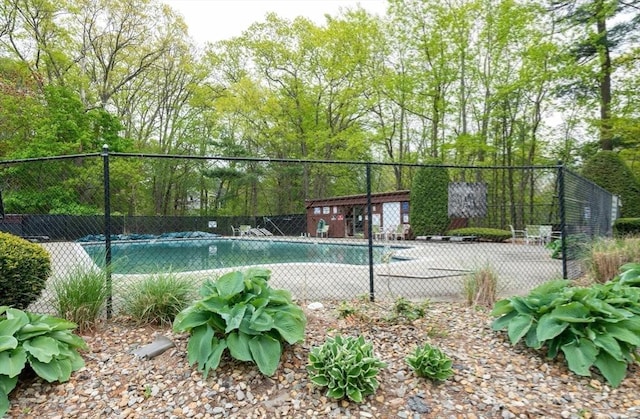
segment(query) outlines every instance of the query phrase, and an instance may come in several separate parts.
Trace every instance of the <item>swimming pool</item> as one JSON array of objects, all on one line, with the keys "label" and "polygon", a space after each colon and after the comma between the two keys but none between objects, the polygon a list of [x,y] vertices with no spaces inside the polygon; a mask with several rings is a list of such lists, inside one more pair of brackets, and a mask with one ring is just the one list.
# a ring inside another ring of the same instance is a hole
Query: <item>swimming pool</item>
[{"label": "swimming pool", "polygon": [[[183,272],[267,264],[296,263],[327,263],[357,265],[368,265],[368,247],[364,245],[342,244],[334,244],[311,241],[306,242],[294,241],[220,238],[216,239],[168,240],[123,242],[113,242],[111,251],[113,274],[144,274],[162,272]],[[105,250],[103,243],[82,243],[83,248],[98,266],[103,267]],[[387,246],[374,246],[373,251],[374,263],[381,263],[382,256],[393,248]]]}]

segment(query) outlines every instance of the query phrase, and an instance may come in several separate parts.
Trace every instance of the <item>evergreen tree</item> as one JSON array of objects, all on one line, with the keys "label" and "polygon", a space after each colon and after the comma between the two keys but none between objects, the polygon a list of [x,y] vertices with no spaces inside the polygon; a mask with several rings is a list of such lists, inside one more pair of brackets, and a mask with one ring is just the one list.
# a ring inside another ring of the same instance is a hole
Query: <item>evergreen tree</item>
[{"label": "evergreen tree", "polygon": [[620,197],[622,201],[622,210],[621,216],[627,218],[640,217],[640,184],[630,169],[620,157],[617,153],[610,151],[601,151],[587,161],[583,169],[583,175],[608,191]]},{"label": "evergreen tree", "polygon": [[[448,192],[449,176],[447,168],[437,165],[420,167],[413,180],[410,196],[411,203],[410,212],[411,225],[413,232],[417,235],[440,234],[444,234],[449,226],[448,207]],[[437,164],[435,161],[430,164]]]}]

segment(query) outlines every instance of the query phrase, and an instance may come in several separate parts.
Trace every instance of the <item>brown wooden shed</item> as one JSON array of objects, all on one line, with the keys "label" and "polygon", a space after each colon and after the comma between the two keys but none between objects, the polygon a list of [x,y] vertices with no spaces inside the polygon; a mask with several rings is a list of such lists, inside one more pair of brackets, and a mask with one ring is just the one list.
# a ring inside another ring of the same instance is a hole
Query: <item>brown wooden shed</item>
[{"label": "brown wooden shed", "polygon": [[[307,215],[307,235],[316,236],[317,226],[322,220],[329,226],[328,237],[340,238],[347,237],[368,237],[367,194],[362,194],[321,199],[305,200]],[[394,230],[400,225],[409,225],[409,190],[371,194],[372,214],[372,224],[380,227],[381,231]]]}]

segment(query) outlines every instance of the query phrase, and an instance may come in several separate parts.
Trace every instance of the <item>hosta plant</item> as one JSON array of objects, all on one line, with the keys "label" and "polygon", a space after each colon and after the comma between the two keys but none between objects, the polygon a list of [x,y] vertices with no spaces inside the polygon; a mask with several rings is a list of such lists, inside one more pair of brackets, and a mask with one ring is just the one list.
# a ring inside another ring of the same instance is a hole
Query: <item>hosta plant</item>
[{"label": "hosta plant", "polygon": [[272,289],[268,284],[271,272],[264,269],[254,268],[244,272],[236,271],[228,273],[213,281],[206,281],[200,289],[201,298],[178,314],[174,322],[174,331],[190,333],[187,349],[190,365],[197,363],[204,376],[218,367],[223,353],[227,348],[231,356],[237,360],[254,362],[262,374],[269,376],[274,374],[279,364],[282,351],[282,342],[293,344],[303,340],[306,323],[306,318],[301,308],[293,302],[289,291]]},{"label": "hosta plant", "polygon": [[453,375],[452,364],[452,360],[444,352],[437,348],[426,343],[422,346],[418,346],[413,353],[406,358],[406,362],[414,371],[418,376],[427,378],[432,380],[443,381],[447,379]]},{"label": "hosta plant", "polygon": [[510,341],[515,344],[523,340],[527,346],[535,349],[546,348],[547,357],[554,358],[562,352],[571,371],[582,376],[590,376],[592,368],[596,368],[613,387],[617,387],[625,377],[628,365],[638,360],[637,349],[640,345],[640,288],[636,287],[640,269],[636,264],[625,265],[621,275],[604,284],[596,284],[586,288],[570,286],[568,281],[552,281],[544,284],[531,291],[529,295],[508,298],[497,302],[492,313],[498,317],[493,323],[494,330],[506,330]]},{"label": "hosta plant", "polygon": [[338,335],[334,337],[329,337],[322,346],[311,348],[308,367],[311,382],[320,387],[327,387],[327,396],[336,399],[342,399],[346,397],[355,402],[359,403],[366,396],[374,393],[379,384],[376,377],[380,369],[387,365],[374,356],[372,343],[365,341],[363,336],[355,337]]},{"label": "hosta plant", "polygon": [[57,381],[62,382],[68,381],[72,372],[77,370],[84,366],[84,362],[77,350],[86,348],[86,342],[71,331],[76,328],[76,324],[62,319],[46,315],[35,314],[6,306],[1,306],[0,311],[0,418],[8,411],[9,405],[8,394],[15,388],[19,375],[27,365],[39,376],[49,382]]}]

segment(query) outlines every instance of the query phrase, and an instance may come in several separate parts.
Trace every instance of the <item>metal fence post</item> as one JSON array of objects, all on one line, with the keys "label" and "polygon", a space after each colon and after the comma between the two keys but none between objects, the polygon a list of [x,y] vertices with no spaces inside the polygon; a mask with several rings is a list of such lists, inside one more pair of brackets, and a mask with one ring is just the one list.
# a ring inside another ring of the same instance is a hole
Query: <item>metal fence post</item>
[{"label": "metal fence post", "polygon": [[370,163],[366,163],[366,179],[367,201],[367,226],[369,270],[369,298],[371,302],[375,302],[374,268],[373,252],[372,215],[371,190],[371,167]]},{"label": "metal fence post", "polygon": [[103,162],[104,182],[104,224],[105,246],[105,267],[107,294],[106,314],[108,319],[112,318],[113,303],[111,269],[111,260],[112,256],[111,251],[111,224],[110,201],[109,165],[109,149],[107,144],[104,144],[102,151]]},{"label": "metal fence post", "polygon": [[558,193],[559,197],[558,202],[559,207],[560,231],[562,262],[562,271],[563,279],[568,279],[567,254],[567,240],[566,236],[567,232],[566,223],[565,198],[565,178],[564,174],[565,168],[562,162],[558,161]]}]

